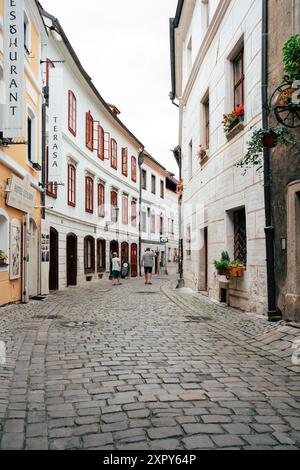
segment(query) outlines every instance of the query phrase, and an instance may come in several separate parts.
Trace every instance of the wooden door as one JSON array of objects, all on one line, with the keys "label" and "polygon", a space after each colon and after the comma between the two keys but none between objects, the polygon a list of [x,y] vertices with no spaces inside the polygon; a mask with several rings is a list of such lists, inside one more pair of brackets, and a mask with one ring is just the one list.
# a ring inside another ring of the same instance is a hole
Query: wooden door
[{"label": "wooden door", "polygon": [[132,244],[131,247],[131,277],[137,277],[138,274],[137,269],[137,246],[136,244]]},{"label": "wooden door", "polygon": [[123,242],[121,246],[121,264],[126,263],[124,262],[128,263],[129,261],[129,246],[127,242]]},{"label": "wooden door", "polygon": [[72,234],[67,236],[67,286],[76,286],[77,284],[77,239],[76,235]]},{"label": "wooden door", "polygon": [[59,286],[59,262],[58,264],[59,256],[59,242],[58,233],[55,229],[51,227],[50,230],[50,257],[49,280],[49,290],[52,291],[58,290]]}]

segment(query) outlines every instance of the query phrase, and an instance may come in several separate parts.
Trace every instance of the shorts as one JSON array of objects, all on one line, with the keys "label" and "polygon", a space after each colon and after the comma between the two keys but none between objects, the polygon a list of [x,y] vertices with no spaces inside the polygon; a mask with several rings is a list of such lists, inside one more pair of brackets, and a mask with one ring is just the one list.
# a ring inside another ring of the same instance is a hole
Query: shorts
[{"label": "shorts", "polygon": [[154,267],[145,267],[144,270],[145,270],[145,274],[152,274],[153,268]]},{"label": "shorts", "polygon": [[121,271],[112,271],[112,278],[115,279],[119,279],[121,276]]}]

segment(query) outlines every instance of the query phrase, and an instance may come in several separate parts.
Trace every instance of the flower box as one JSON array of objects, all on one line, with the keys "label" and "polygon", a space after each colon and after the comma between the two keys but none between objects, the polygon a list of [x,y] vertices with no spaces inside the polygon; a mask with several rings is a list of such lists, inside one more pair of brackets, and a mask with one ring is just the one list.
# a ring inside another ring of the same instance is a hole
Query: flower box
[{"label": "flower box", "polygon": [[228,270],[228,276],[231,278],[243,278],[244,276],[244,272],[245,268],[243,267],[229,267]]}]

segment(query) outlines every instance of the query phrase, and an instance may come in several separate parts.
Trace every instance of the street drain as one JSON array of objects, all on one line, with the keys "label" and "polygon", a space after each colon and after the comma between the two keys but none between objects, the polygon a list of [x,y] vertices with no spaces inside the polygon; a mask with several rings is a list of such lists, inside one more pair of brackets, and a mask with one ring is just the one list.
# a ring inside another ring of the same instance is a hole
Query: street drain
[{"label": "street drain", "polygon": [[70,328],[87,328],[91,327],[96,326],[96,322],[90,321],[64,321],[59,324],[63,327]]}]

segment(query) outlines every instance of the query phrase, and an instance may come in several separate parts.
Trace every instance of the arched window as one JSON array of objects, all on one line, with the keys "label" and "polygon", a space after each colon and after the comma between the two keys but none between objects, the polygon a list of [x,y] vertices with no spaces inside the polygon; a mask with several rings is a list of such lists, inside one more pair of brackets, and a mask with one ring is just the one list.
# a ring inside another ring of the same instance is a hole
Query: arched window
[{"label": "arched window", "polygon": [[106,268],[106,241],[102,239],[98,239],[100,240],[97,240],[97,271],[98,273],[105,272]]},{"label": "arched window", "polygon": [[84,266],[85,274],[90,274],[95,272],[95,241],[93,237],[87,236],[84,240]]}]

